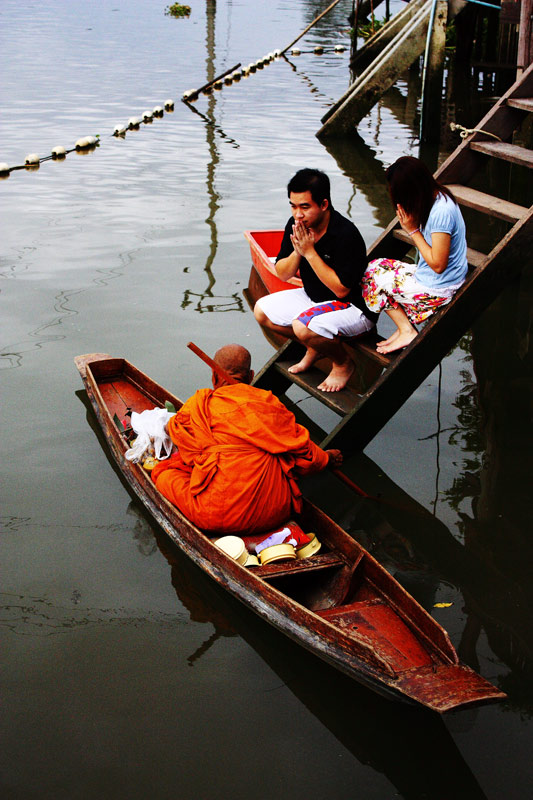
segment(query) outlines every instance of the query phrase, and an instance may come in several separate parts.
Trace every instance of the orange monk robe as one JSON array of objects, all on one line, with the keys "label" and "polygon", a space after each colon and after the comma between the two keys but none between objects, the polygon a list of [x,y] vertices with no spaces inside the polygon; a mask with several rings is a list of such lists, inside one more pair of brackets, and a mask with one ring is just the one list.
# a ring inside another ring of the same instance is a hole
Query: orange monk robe
[{"label": "orange monk robe", "polygon": [[311,441],[307,429],[296,423],[294,416],[271,392],[241,383],[223,386],[215,390],[201,389],[169,420],[168,431],[179,452],[161,463],[151,473],[159,491],[201,529],[223,533],[240,532],[253,533],[271,529],[286,521],[301,509],[302,499],[295,475],[319,471],[328,464],[328,455]]}]

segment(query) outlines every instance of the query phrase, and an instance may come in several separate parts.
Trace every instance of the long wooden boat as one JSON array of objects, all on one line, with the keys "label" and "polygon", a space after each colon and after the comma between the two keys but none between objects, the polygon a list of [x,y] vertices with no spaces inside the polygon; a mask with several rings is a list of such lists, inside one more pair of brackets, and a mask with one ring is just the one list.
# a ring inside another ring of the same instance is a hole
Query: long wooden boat
[{"label": "long wooden boat", "polygon": [[315,654],[366,686],[386,696],[422,705],[439,712],[501,699],[506,695],[459,661],[447,633],[360,544],[309,501],[305,500],[303,511],[296,520],[305,532],[314,532],[323,549],[306,559],[276,562],[256,567],[244,567],[217,547],[211,538],[195,526],[158,492],[146,470],[124,458],[129,442],[120,422],[128,412],[163,406],[169,400],[177,410],[183,403],[126,360],[103,354],[78,356],[75,361],[101,428],[119,469],[137,496],[173,541],[200,567],[216,581],[268,622]]}]

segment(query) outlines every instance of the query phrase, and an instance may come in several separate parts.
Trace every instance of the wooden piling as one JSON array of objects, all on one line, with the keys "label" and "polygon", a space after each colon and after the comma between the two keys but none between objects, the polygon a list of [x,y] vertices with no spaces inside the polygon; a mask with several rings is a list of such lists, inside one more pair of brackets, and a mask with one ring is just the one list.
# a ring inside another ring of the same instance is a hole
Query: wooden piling
[{"label": "wooden piling", "polygon": [[434,16],[431,29],[428,33],[428,45],[424,58],[424,68],[422,83],[422,111],[420,137],[422,141],[431,142],[438,142],[440,137],[441,121],[441,112],[443,77],[448,9],[447,0],[436,0]]}]

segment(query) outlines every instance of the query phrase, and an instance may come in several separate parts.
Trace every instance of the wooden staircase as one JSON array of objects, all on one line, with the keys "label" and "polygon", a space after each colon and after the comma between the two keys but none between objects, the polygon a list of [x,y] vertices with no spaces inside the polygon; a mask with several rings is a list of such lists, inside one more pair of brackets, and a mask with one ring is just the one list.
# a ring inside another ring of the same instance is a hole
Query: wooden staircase
[{"label": "wooden staircase", "polygon": [[[441,308],[429,319],[412,343],[402,351],[386,356],[376,354],[371,336],[346,342],[356,362],[364,356],[373,358],[381,370],[379,376],[363,391],[348,387],[339,393],[325,393],[317,389],[325,373],[317,368],[295,375],[288,372],[288,367],[300,358],[302,350],[300,344],[290,341],[284,344],[256,376],[253,384],[281,395],[294,383],[337,413],[341,418],[331,433],[320,443],[323,448],[338,447],[346,454],[362,450],[433,370],[469,328],[475,319],[519,272],[523,264],[533,258],[533,189],[529,183],[528,206],[519,205],[471,186],[491,160],[503,160],[531,169],[533,165],[533,151],[512,143],[513,134],[533,111],[533,65],[531,65],[479,123],[475,132],[467,136],[434,175],[452,190],[460,206],[502,221],[510,225],[487,254],[468,247],[467,255],[470,268],[467,280],[448,305]],[[404,259],[412,245],[395,218],[368,251],[369,259],[381,257]]]}]

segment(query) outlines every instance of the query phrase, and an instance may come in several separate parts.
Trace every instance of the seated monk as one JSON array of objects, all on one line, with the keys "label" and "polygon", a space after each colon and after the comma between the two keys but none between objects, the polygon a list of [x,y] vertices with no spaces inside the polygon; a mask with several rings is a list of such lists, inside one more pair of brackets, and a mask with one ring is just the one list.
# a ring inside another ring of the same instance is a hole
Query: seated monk
[{"label": "seated monk", "polygon": [[160,462],[152,472],[152,477],[159,491],[201,530],[220,533],[259,533],[279,526],[301,510],[302,498],[296,476],[320,471],[329,465],[338,466],[343,460],[339,450],[323,450],[312,442],[307,429],[296,423],[294,415],[270,392],[249,385],[253,377],[250,353],[243,347],[233,344],[222,347],[215,355],[215,362],[239,383],[231,383],[214,370],[212,375],[213,389],[199,389],[168,422],[168,431],[178,451],[167,460]]}]

